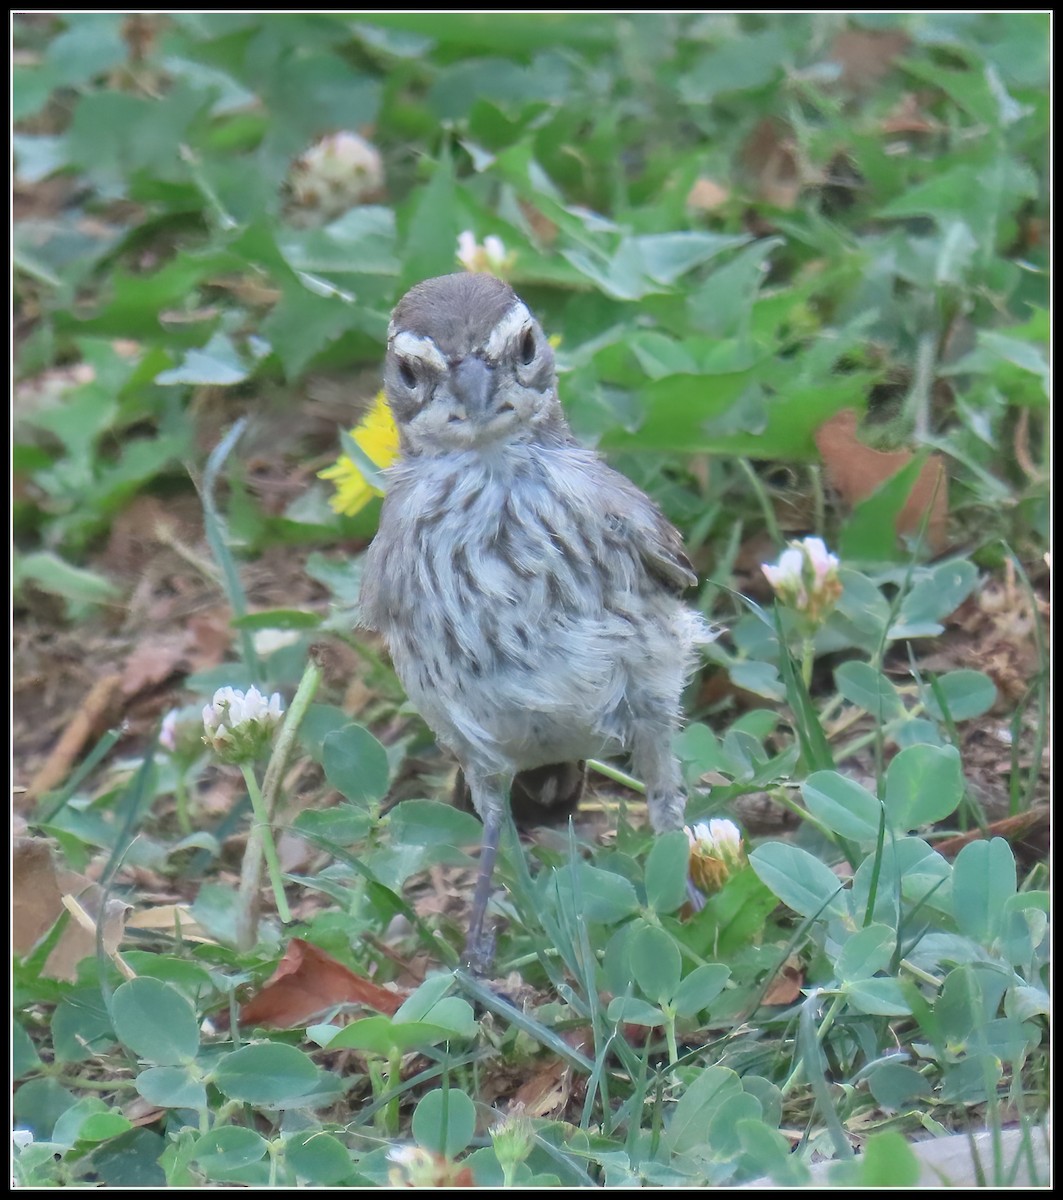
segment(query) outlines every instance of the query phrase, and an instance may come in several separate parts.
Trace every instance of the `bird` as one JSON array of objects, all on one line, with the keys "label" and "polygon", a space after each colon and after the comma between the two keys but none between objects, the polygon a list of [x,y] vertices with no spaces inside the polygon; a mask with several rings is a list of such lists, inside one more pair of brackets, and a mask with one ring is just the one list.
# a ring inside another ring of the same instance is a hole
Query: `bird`
[{"label": "bird", "polygon": [[575,778],[573,763],[623,751],[644,783],[650,824],[657,833],[682,827],[686,800],[673,741],[680,726],[680,695],[695,666],[698,647],[716,635],[704,617],[680,598],[698,580],[677,531],[637,486],[573,437],[561,408],[553,349],[535,317],[509,284],[490,274],[464,272],[432,278],[413,286],[395,306],[388,329],[383,388],[399,434],[399,458],[388,470],[378,530],[364,558],[360,603],[360,624],[381,634],[408,697],[437,738],[456,758],[484,828],[463,961],[475,974],[486,974],[493,962],[494,938],[484,925],[505,810],[515,777],[539,771],[547,782]]}]

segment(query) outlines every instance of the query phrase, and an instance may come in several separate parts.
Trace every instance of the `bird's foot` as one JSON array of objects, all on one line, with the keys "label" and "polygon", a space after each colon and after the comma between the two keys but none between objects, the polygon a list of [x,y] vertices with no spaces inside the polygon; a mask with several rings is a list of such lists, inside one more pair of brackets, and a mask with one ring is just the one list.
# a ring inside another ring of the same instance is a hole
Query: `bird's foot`
[{"label": "bird's foot", "polygon": [[475,931],[471,929],[462,956],[462,961],[472,974],[481,978],[487,977],[494,963],[495,939],[494,930],[481,927]]}]

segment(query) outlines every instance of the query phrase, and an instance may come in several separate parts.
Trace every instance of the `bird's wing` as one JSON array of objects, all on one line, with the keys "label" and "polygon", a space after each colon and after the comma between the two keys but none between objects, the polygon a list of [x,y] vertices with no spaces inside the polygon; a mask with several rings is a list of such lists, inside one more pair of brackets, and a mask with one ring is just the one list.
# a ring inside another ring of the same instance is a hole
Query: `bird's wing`
[{"label": "bird's wing", "polygon": [[667,590],[679,594],[697,583],[696,573],[685,551],[681,535],[646,495],[622,475],[617,477],[618,504],[610,515],[614,525],[635,546],[647,571]]}]

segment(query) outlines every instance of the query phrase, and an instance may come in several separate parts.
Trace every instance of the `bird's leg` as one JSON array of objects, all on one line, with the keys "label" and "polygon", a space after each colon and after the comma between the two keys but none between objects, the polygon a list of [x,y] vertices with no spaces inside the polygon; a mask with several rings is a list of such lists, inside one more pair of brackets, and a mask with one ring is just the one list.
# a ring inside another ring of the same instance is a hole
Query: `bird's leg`
[{"label": "bird's leg", "polygon": [[493,961],[494,943],[494,932],[484,930],[487,905],[490,895],[493,872],[499,847],[502,825],[503,807],[508,797],[509,788],[498,790],[485,785],[482,780],[470,779],[470,786],[473,802],[484,823],[478,874],[475,887],[463,960],[475,974],[487,974]]},{"label": "bird's leg", "polygon": [[[649,817],[655,832],[661,833],[683,827],[686,798],[681,785],[681,771],[673,749],[673,731],[668,727],[649,722],[640,722],[635,731],[632,750],[633,768],[645,783]],[[699,911],[704,907],[705,899],[688,874],[686,887],[688,899],[694,911]]]},{"label": "bird's leg", "polygon": [[679,764],[673,749],[673,730],[669,724],[643,719],[635,723],[632,741],[632,765],[635,773],[645,784],[649,818],[655,832],[662,833],[683,827],[686,799],[683,789]]}]

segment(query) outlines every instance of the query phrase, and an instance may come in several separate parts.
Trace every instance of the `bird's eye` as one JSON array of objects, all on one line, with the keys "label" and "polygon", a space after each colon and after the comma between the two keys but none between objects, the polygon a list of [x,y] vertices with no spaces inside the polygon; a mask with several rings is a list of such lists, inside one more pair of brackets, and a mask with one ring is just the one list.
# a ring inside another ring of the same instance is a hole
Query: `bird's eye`
[{"label": "bird's eye", "polygon": [[533,362],[536,352],[536,339],[533,327],[528,327],[523,334],[520,345],[520,360],[524,366],[529,366]]},{"label": "bird's eye", "polygon": [[403,384],[409,389],[415,388],[417,383],[417,376],[407,359],[401,359],[398,368],[399,376]]}]

